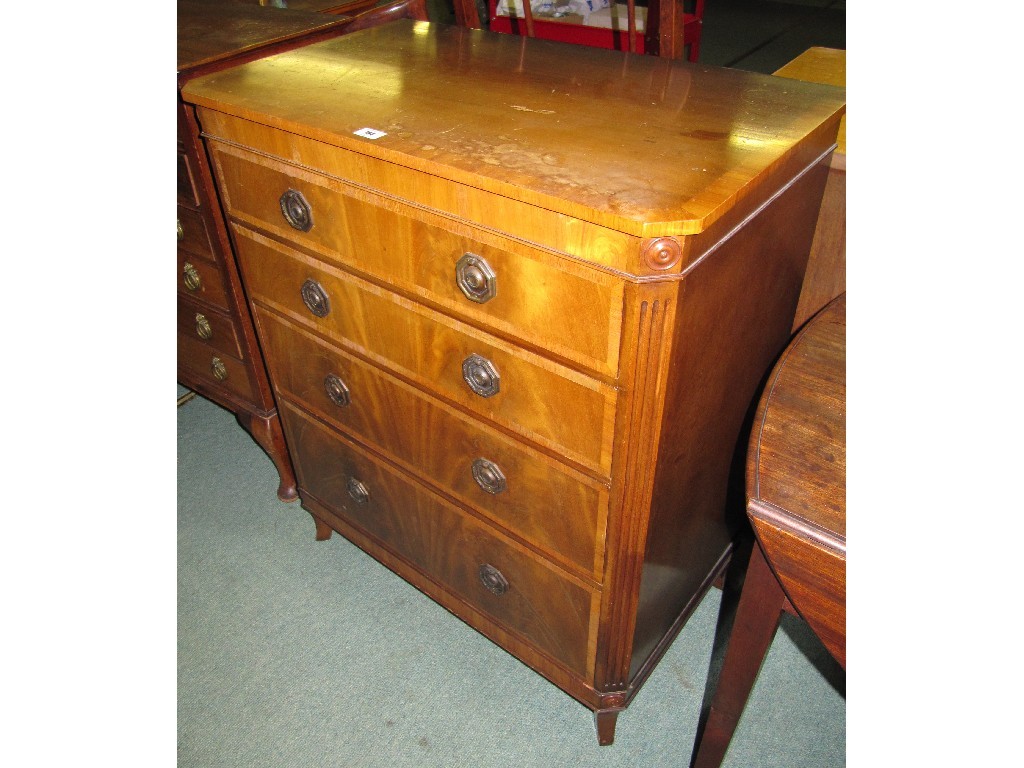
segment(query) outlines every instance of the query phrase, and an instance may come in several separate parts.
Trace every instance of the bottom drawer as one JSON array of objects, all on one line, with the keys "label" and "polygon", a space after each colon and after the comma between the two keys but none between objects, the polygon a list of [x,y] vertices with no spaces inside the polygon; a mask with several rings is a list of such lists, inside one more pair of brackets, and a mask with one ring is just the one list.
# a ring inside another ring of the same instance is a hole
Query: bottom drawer
[{"label": "bottom drawer", "polygon": [[382,542],[384,546],[478,610],[492,617],[502,628],[516,634],[581,675],[586,675],[595,593],[545,561],[525,551],[477,519],[451,505],[399,471],[369,457],[349,441],[287,402],[281,401],[281,416],[299,480],[300,494],[310,494],[348,522]]},{"label": "bottom drawer", "polygon": [[178,366],[184,368],[216,386],[229,390],[249,402],[254,400],[253,390],[248,368],[244,363],[219,351],[199,339],[178,333]]}]

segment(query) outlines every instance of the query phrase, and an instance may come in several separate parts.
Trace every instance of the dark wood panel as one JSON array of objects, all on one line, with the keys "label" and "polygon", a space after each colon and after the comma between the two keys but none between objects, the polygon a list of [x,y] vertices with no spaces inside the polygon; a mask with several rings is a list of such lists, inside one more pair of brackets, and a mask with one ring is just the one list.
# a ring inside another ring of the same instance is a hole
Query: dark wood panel
[{"label": "dark wood panel", "polygon": [[660,445],[640,595],[632,671],[637,672],[726,551],[744,516],[742,470],[750,421],[761,388],[774,362],[788,342],[828,166],[822,161],[744,227],[744,237],[728,239],[681,282],[671,373],[666,390],[666,413]]}]

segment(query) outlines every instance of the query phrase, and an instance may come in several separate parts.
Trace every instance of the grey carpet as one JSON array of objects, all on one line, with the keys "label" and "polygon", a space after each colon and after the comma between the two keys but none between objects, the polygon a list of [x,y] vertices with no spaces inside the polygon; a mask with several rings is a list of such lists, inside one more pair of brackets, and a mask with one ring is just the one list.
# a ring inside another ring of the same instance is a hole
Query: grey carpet
[{"label": "grey carpet", "polygon": [[[716,589],[710,592],[629,708],[619,718],[614,746],[598,748],[591,712],[335,534],[328,542],[315,542],[312,518],[297,505],[276,500],[277,475],[271,462],[227,412],[198,396],[178,409],[178,765],[190,768],[244,767],[447,768],[537,767],[672,768],[688,765],[704,690],[720,596]],[[841,674],[801,622],[785,621],[768,655],[724,765],[790,768],[845,765],[845,699]]]}]

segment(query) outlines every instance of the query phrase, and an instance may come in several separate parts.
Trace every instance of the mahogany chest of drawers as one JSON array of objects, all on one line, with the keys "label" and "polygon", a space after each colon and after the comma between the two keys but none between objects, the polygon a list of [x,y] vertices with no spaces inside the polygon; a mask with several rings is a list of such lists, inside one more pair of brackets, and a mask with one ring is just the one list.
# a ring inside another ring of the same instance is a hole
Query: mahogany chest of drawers
[{"label": "mahogany chest of drawers", "polygon": [[[226,229],[192,107],[177,99],[177,184],[178,382],[234,412],[239,422],[266,451],[275,464],[280,478],[277,496],[286,501],[297,499],[296,483],[272,393]],[[178,1],[177,23],[178,41],[177,69],[179,87],[194,76],[342,32],[341,16],[274,8],[217,0]]]},{"label": "mahogany chest of drawers", "polygon": [[302,505],[314,516],[318,539],[339,532],[594,711],[601,743],[612,743],[615,721],[729,558],[734,527],[743,516],[742,482],[730,508],[730,475],[746,441],[744,427],[762,380],[787,342],[845,97],[842,89],[423,22],[400,21],[191,80],[182,93],[197,108],[295,466]]}]

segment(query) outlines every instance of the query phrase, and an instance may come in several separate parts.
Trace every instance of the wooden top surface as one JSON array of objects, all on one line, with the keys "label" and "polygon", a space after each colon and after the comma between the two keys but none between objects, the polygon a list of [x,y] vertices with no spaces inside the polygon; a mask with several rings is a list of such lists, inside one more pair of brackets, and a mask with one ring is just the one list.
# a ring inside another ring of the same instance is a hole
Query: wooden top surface
[{"label": "wooden top surface", "polygon": [[[809,82],[821,83],[846,88],[846,50],[818,47],[812,47],[776,71],[773,75]],[[837,143],[837,153],[846,154],[846,120],[845,115],[841,121]]]},{"label": "wooden top surface", "polygon": [[177,71],[180,73],[198,66],[209,64],[240,55],[267,45],[281,42],[322,29],[327,29],[343,23],[346,17],[304,10],[264,7],[256,2],[240,2],[236,0],[179,0],[177,8]]},{"label": "wooden top surface", "polygon": [[[403,20],[276,55],[191,81],[181,92],[187,101],[634,234],[688,234],[702,231],[778,165],[816,128],[835,131],[846,100],[843,89],[740,71],[439,24]],[[373,141],[353,134],[366,127],[387,133]],[[819,135],[815,139],[826,151],[833,135]]]},{"label": "wooden top surface", "polygon": [[805,539],[810,538],[845,553],[846,520],[846,296],[844,292],[806,324],[775,367],[759,406],[751,438],[747,473],[748,511],[752,517],[770,517],[772,525],[792,530]]}]

